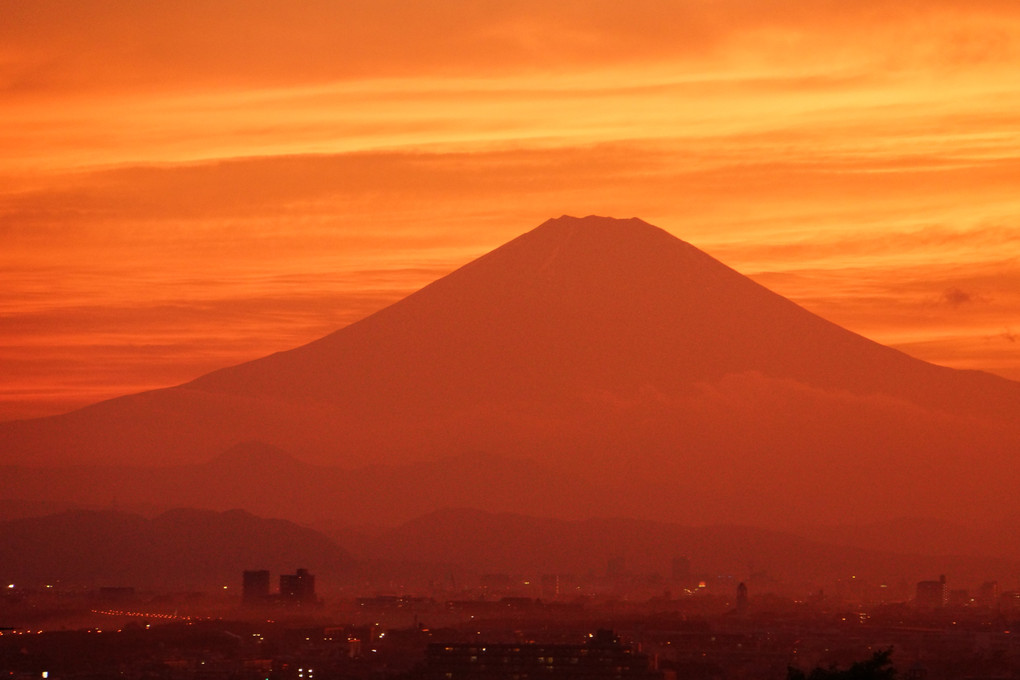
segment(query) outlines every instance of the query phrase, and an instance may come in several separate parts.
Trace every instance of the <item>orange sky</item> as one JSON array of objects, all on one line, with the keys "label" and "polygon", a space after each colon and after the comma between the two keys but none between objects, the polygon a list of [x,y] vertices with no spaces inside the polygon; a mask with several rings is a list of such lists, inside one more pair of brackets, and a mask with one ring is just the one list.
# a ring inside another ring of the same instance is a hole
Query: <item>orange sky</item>
[{"label": "orange sky", "polygon": [[812,1],[452,2],[130,2],[0,2],[0,355],[0,419],[56,413],[106,397],[185,381],[206,371],[304,343],[378,308],[534,226],[559,214],[640,216],[841,325],[930,361],[1020,377],[1020,5],[1010,0]]}]

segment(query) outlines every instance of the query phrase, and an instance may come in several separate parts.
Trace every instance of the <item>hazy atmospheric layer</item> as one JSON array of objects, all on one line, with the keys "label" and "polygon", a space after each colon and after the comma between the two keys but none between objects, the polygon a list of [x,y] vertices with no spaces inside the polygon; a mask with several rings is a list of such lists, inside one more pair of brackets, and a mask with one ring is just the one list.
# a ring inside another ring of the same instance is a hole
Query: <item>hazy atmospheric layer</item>
[{"label": "hazy atmospheric layer", "polygon": [[[641,220],[563,216],[539,226],[383,310],[306,345],[213,372],[180,386],[122,397],[59,416],[0,424],[0,450],[5,454],[0,497],[102,503],[114,498],[163,504],[195,497],[236,507],[274,508],[282,516],[406,518],[450,505],[567,517],[628,516],[698,523],[752,521],[773,526],[805,522],[852,523],[915,516],[977,524],[1017,516],[1015,454],[1020,448],[1020,383],[986,373],[935,366],[843,329],[763,287],[685,242]],[[71,470],[38,472],[39,465],[74,465]]]}]

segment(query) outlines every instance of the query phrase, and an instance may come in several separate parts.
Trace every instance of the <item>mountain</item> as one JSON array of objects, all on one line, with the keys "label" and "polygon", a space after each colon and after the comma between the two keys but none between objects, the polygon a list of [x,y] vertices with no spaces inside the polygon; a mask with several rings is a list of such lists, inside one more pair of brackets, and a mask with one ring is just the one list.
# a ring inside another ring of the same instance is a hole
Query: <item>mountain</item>
[{"label": "mountain", "polygon": [[[935,367],[840,328],[769,291],[670,234],[639,220],[561,217],[545,223],[389,307],[308,345],[214,372],[181,386],[114,399],[61,416],[0,424],[0,449],[9,463],[101,465],[155,463],[169,466],[207,462],[241,441],[258,440],[287,451],[306,463],[356,470],[375,466],[400,468],[474,456],[477,461],[521,460],[535,472],[507,478],[522,491],[556,481],[544,501],[549,512],[560,516],[617,515],[699,522],[756,520],[797,525],[806,517],[835,524],[922,515],[969,521],[1016,512],[1016,453],[1020,448],[1020,384],[987,374]],[[493,475],[469,478],[456,466],[442,483],[458,490],[474,484],[481,504],[509,493]],[[399,491],[366,501],[406,519],[421,509],[414,492]],[[8,487],[0,495],[13,498],[18,490]]]},{"label": "mountain", "polygon": [[[66,586],[124,586],[179,590],[239,588],[243,570],[268,569],[274,573],[293,573],[298,566],[320,574],[340,574],[353,570],[354,560],[331,540],[314,531],[283,520],[263,519],[239,510],[220,513],[189,509],[174,509],[151,519],[120,511],[69,511],[58,514],[0,522],[0,577],[10,583],[32,586],[61,582]],[[328,585],[329,577],[319,582]]]},{"label": "mountain", "polygon": [[[255,441],[240,443],[208,462],[171,466],[84,465],[63,467],[0,466],[0,486],[7,495],[16,494],[20,499],[0,502],[0,520],[54,514],[55,510],[120,508],[150,517],[177,506],[222,511],[239,507],[263,517],[285,517],[303,523],[339,520],[361,526],[394,525],[448,504],[488,507],[506,511],[526,506],[537,514],[554,514],[566,495],[571,494],[570,478],[537,461],[467,454],[455,457],[398,465],[370,465],[351,469],[306,463],[277,448]],[[584,496],[574,493],[576,503]]]},{"label": "mountain", "polygon": [[[536,461],[471,455],[401,466],[370,466],[354,469],[306,464],[272,446],[245,441],[207,463],[169,467],[81,466],[70,468],[0,466],[0,480],[30,501],[0,501],[0,520],[46,516],[67,510],[119,508],[151,518],[170,510],[171,505],[222,512],[239,506],[261,517],[286,517],[330,535],[368,557],[401,562],[455,560],[456,554],[482,550],[488,540],[498,541],[508,559],[504,569],[534,567],[546,559],[549,570],[578,571],[569,550],[552,548],[574,544],[587,572],[597,568],[610,552],[632,542],[603,530],[598,505],[584,505],[586,497],[607,498],[613,493],[609,483],[579,491],[566,476]],[[803,524],[786,532],[820,544],[865,550],[853,554],[900,553],[911,555],[981,555],[986,562],[1020,559],[1016,544],[1015,519],[969,526],[930,518],[899,518],[871,524],[817,525],[812,517],[802,517]],[[657,535],[641,549],[663,561],[671,546],[713,543],[737,544],[725,535],[734,527],[688,528],[657,522],[673,536]],[[570,505],[586,507],[586,521],[553,519],[568,495]],[[460,562],[483,571],[499,571],[494,564],[472,556]],[[543,552],[523,539],[548,534],[547,527],[555,527]],[[445,524],[453,527],[465,545],[450,544]],[[625,521],[617,519],[610,524],[624,534]],[[515,531],[522,540],[516,543],[504,540]],[[831,566],[844,562],[842,557],[825,562]],[[718,548],[703,548],[702,553],[717,554]],[[636,522],[643,532],[650,523]],[[489,508],[485,511],[447,508]]]}]

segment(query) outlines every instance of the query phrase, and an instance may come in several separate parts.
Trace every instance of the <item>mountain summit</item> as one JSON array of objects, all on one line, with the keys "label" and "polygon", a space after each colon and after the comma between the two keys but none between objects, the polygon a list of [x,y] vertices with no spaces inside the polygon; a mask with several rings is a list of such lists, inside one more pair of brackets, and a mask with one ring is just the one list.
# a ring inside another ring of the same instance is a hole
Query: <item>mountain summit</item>
[{"label": "mountain summit", "polygon": [[[777,493],[802,495],[785,501],[793,509],[834,497],[826,511],[839,520],[858,502],[880,503],[882,511],[944,509],[933,493],[979,493],[987,506],[990,479],[1001,479],[1020,443],[1020,384],[993,376],[934,366],[873,342],[826,321],[757,284],[690,245],[641,220],[565,216],[547,222],[375,314],[302,347],[214,372],[181,386],[116,399],[58,417],[0,425],[0,444],[9,457],[118,463],[156,458],[164,464],[208,459],[241,441],[261,440],[311,462],[345,466],[406,465],[469,453],[531,459],[577,477],[606,497],[591,502],[604,509],[688,518],[694,513],[733,519],[751,503],[778,504]],[[674,506],[680,491],[689,499],[681,510]]]},{"label": "mountain summit", "polygon": [[[432,412],[439,399],[473,406],[483,401],[585,397],[591,391],[653,389],[673,393],[699,382],[749,370],[822,388],[894,396],[927,406],[984,413],[997,407],[973,398],[1001,386],[1001,399],[1016,401],[1017,385],[989,376],[974,377],[973,388],[958,383],[947,394],[938,383],[954,371],[931,365],[870,341],[823,320],[757,284],[690,245],[639,219],[577,218],[564,216],[547,222],[386,309],[307,346],[204,376],[188,387],[220,393],[248,392],[290,400],[341,403],[350,408],[375,395],[394,407]],[[966,390],[971,398],[956,404],[959,390]],[[365,375],[356,382],[336,378]]]}]

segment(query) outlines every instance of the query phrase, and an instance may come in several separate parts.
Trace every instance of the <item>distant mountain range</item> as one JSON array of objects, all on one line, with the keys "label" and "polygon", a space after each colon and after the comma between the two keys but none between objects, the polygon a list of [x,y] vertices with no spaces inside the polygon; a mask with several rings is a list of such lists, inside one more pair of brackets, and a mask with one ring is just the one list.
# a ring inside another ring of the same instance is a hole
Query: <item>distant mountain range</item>
[{"label": "distant mountain range", "polygon": [[243,570],[268,569],[275,575],[294,572],[297,567],[334,574],[349,572],[355,563],[347,553],[322,534],[284,520],[263,519],[238,510],[221,513],[203,510],[176,509],[148,519],[136,514],[119,511],[70,510],[62,513],[0,522],[0,579],[17,585],[39,587],[43,585],[152,588],[174,591],[236,589],[239,594]]},{"label": "distant mountain range", "polygon": [[[692,587],[701,579],[755,580],[757,590],[805,594],[823,585],[854,582],[874,588],[886,583],[888,599],[910,599],[914,582],[946,573],[955,587],[966,587],[997,579],[1007,588],[1020,568],[1018,560],[956,555],[924,555],[855,548],[747,526],[690,527],[658,522],[623,519],[558,520],[466,509],[441,509],[393,528],[353,531],[348,528],[331,531],[332,536],[285,521],[263,519],[238,510],[223,512],[177,509],[149,518],[121,511],[75,511],[0,522],[0,581],[29,587],[55,583],[63,587],[130,586],[140,590],[221,592],[222,586],[237,590],[245,569],[268,569],[275,576],[303,567],[317,575],[320,592],[335,592],[354,583],[366,584],[364,595],[391,583],[421,582],[423,574],[437,574],[441,578],[502,574],[533,578],[549,573],[590,583],[603,582],[614,564],[617,576],[645,582],[656,573],[662,589]],[[690,573],[677,579],[672,566],[675,558],[686,558]]]},{"label": "distant mountain range", "polygon": [[[308,345],[217,371],[181,386],[118,398],[56,417],[0,423],[3,498],[57,497],[173,505],[236,506],[288,517],[335,517],[392,524],[449,505],[570,518],[622,516],[690,524],[751,523],[775,527],[856,524],[920,515],[969,524],[1017,515],[1020,384],[987,374],[936,367],[837,327],[764,288],[682,241],[640,220],[562,217],[546,223],[389,307]],[[294,460],[235,447],[250,440],[286,451]],[[76,466],[56,473],[29,468]]]},{"label": "distant mountain range", "polygon": [[[536,517],[552,517],[565,494],[573,490],[569,480],[538,462],[476,455],[398,466],[371,466],[352,470],[304,463],[275,447],[246,441],[207,463],[166,467],[114,466],[78,466],[63,468],[0,466],[0,479],[28,500],[0,500],[0,521],[55,514],[71,509],[107,510],[117,508],[152,518],[178,506],[221,512],[242,507],[262,517],[286,517],[364,547],[368,554],[375,555],[376,539],[361,542],[358,536],[388,536],[397,527],[429,517],[436,521],[450,516],[450,507],[463,508],[465,528],[481,517],[500,517],[512,522],[525,508]],[[875,523],[819,524],[807,516],[801,525],[789,528],[787,533],[822,543],[879,552],[931,555],[965,554],[1019,558],[1015,520],[987,521],[975,527],[927,518],[902,518]],[[596,523],[607,516],[593,505],[586,516]],[[382,549],[377,555],[403,560],[412,558]],[[539,524],[542,520],[566,530],[565,520],[528,519]],[[611,550],[602,538],[593,553]],[[456,550],[444,547],[438,555],[456,554]],[[393,496],[405,497],[401,504],[387,502]],[[477,540],[465,535],[464,540],[476,547]],[[470,509],[488,507],[492,513]]]}]

